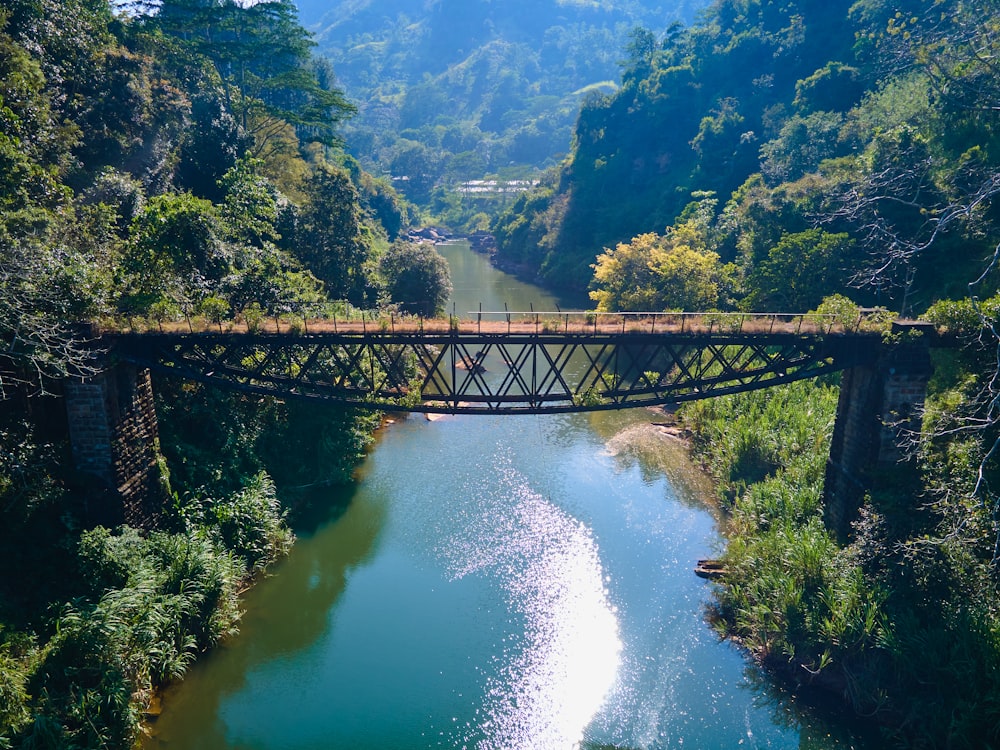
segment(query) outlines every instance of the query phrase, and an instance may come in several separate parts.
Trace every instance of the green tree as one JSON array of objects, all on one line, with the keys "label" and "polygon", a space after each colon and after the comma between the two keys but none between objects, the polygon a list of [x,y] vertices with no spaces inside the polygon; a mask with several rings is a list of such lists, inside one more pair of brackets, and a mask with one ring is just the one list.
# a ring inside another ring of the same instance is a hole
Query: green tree
[{"label": "green tree", "polygon": [[452,291],[452,286],[447,262],[430,244],[396,241],[380,258],[378,268],[385,281],[391,300],[399,304],[404,311],[425,316],[432,316],[443,312]]},{"label": "green tree", "polygon": [[300,139],[332,145],[339,141],[337,130],[339,122],[356,110],[311,61],[312,38],[298,22],[298,11],[293,0],[271,0],[255,3],[243,3],[232,0],[163,0],[152,22],[166,33],[176,37],[213,62],[222,80],[229,83],[234,94],[230,108],[238,118],[243,130],[253,135],[258,153],[264,152],[271,140],[279,136],[286,125],[292,125]]},{"label": "green tree", "polygon": [[807,173],[815,171],[821,161],[838,155],[840,144],[840,132],[843,125],[843,117],[833,112],[814,112],[804,117],[796,115],[783,124],[777,138],[772,139],[761,148],[761,170],[772,185],[797,180]]},{"label": "green tree", "polygon": [[56,208],[66,197],[66,191],[60,184],[62,162],[68,157],[68,134],[60,132],[40,61],[35,58],[11,35],[6,33],[11,13],[10,9],[0,9],[0,227],[17,234],[23,231],[36,233],[40,208]]},{"label": "green tree", "polygon": [[349,171],[352,181],[358,189],[363,204],[385,231],[389,242],[397,239],[410,222],[410,213],[412,208],[392,186],[387,178],[376,178],[363,170],[359,162],[345,153],[342,157],[343,166]]},{"label": "green tree", "polygon": [[123,263],[128,286],[122,302],[127,309],[143,312],[151,303],[166,297],[202,297],[218,284],[232,267],[232,249],[223,239],[223,228],[214,205],[189,194],[166,194],[151,198],[132,226],[131,244]]},{"label": "green tree", "polygon": [[657,309],[659,300],[652,264],[653,252],[661,238],[654,233],[636,236],[630,243],[619,243],[614,250],[607,250],[598,256],[594,265],[594,288],[589,295],[597,304],[597,309],[604,311],[652,311]]},{"label": "green tree", "polygon": [[420,142],[400,138],[395,145],[389,160],[389,167],[394,177],[402,178],[404,192],[409,199],[419,203],[429,199],[432,189],[440,174],[442,167],[440,153]]},{"label": "green tree", "polygon": [[219,183],[224,195],[221,212],[229,233],[236,240],[257,248],[261,248],[280,239],[276,227],[279,215],[279,194],[262,172],[264,166],[262,161],[245,156],[236,161],[222,177]]},{"label": "green tree", "polygon": [[801,232],[785,235],[770,251],[765,259],[750,271],[746,282],[750,290],[744,302],[745,308],[758,311],[771,310],[797,313],[815,309],[825,297],[843,288],[846,281],[854,243],[846,233],[832,234],[816,228]]},{"label": "green tree", "polygon": [[323,163],[315,169],[305,186],[308,202],[301,212],[301,225],[295,251],[300,260],[307,265],[326,286],[327,294],[333,299],[346,299],[359,305],[365,300],[368,282],[365,267],[372,254],[372,239],[370,230],[366,227],[359,201],[359,194],[346,171]]},{"label": "green tree", "polygon": [[651,233],[637,236],[629,243],[621,243],[613,250],[608,250],[601,254],[594,265],[594,289],[589,293],[601,311],[647,311],[680,310],[694,311],[712,309],[717,306],[726,283],[726,271],[720,262],[718,254],[708,249],[701,234],[695,230],[695,223],[692,219],[664,236]]},{"label": "green tree", "polygon": [[221,85],[213,85],[208,81],[203,81],[191,103],[190,123],[184,132],[180,142],[180,151],[175,176],[177,186],[199,197],[217,201],[223,197],[223,187],[218,184],[222,178],[253,145],[253,138],[239,123],[227,106]]}]

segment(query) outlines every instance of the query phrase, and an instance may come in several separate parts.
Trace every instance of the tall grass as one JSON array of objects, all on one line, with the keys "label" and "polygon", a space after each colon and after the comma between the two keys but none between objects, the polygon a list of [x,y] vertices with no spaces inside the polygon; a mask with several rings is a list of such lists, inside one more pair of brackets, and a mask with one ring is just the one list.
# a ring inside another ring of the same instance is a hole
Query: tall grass
[{"label": "tall grass", "polygon": [[208,536],[195,533],[174,534],[154,533],[145,538],[127,527],[114,534],[100,527],[81,535],[79,555],[89,588],[88,594],[64,606],[56,621],[54,634],[42,650],[24,687],[23,706],[32,718],[12,726],[15,732],[11,737],[30,747],[131,747],[137,738],[142,711],[156,688],[182,676],[198,654],[234,632],[239,615],[237,592],[247,570],[243,562]]},{"label": "tall grass", "polygon": [[696,453],[719,484],[720,492],[730,500],[742,495],[750,485],[792,469],[797,483],[822,481],[836,409],[837,389],[827,385],[817,386],[809,382],[800,382],[772,389],[695,402],[684,407],[681,413],[685,423],[693,430]]},{"label": "tall grass", "polygon": [[[883,626],[879,606],[885,595],[866,586],[858,568],[850,563],[849,552],[840,549],[822,523],[822,483],[836,409],[837,389],[829,385],[800,382],[779,388],[696,403],[684,409],[681,416],[696,433],[696,452],[718,481],[721,493],[730,506],[731,534],[724,560],[730,573],[717,595],[717,613],[726,632],[737,637],[764,663],[801,682],[830,679],[832,664],[841,664],[877,645]],[[870,703],[870,696],[858,694],[857,703]]]}]

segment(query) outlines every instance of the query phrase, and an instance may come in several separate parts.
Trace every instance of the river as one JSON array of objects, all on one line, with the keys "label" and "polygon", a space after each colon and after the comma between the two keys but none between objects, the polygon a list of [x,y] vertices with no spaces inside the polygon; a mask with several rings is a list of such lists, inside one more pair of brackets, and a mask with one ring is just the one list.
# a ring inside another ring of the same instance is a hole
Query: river
[{"label": "river", "polygon": [[[384,429],[346,497],[333,496],[304,530],[290,555],[246,595],[242,633],[198,663],[183,682],[167,692],[146,750],[403,750],[431,748],[490,750],[589,750],[675,748],[805,748],[829,750],[859,746],[855,740],[808,716],[764,681],[737,648],[717,637],[705,620],[711,585],[691,572],[697,559],[717,554],[723,542],[704,478],[688,462],[682,448],[663,434],[655,412],[642,410],[591,415],[404,417]],[[494,269],[463,242],[441,247],[452,269],[456,309],[555,309],[553,297]]]}]

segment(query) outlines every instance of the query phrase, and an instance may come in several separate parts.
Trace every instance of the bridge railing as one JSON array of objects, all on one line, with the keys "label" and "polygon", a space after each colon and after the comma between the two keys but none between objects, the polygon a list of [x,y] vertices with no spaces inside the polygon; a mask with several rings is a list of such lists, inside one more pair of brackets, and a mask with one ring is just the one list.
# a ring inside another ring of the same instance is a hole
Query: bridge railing
[{"label": "bridge railing", "polygon": [[467,312],[467,319],[452,318],[452,325],[464,330],[472,320],[479,331],[495,328],[498,323],[512,330],[523,330],[527,325],[539,332],[567,333],[580,332],[652,333],[663,332],[700,333],[855,333],[864,329],[869,316],[862,314],[851,319],[832,313],[676,312],[607,312],[585,311],[491,311],[478,310]]}]

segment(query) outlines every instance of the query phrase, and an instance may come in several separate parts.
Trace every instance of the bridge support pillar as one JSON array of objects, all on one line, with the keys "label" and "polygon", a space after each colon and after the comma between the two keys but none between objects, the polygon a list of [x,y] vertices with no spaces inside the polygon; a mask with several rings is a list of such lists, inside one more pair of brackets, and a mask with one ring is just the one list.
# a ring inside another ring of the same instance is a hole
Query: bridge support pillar
[{"label": "bridge support pillar", "polygon": [[158,439],[158,430],[149,371],[120,362],[94,376],[68,379],[64,387],[70,440],[75,468],[82,484],[95,496],[96,507],[92,507],[93,520],[108,525],[126,524],[141,528],[154,528],[168,494],[161,466]]},{"label": "bridge support pillar", "polygon": [[842,541],[849,540],[851,528],[866,494],[900,480],[902,472],[912,471],[910,448],[919,433],[926,390],[932,369],[926,336],[912,341],[885,348],[874,364],[858,366],[844,371],[829,459],[827,464],[824,491],[826,526]]}]

